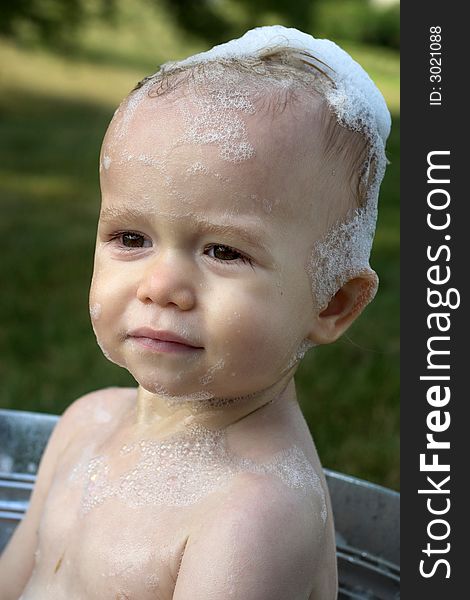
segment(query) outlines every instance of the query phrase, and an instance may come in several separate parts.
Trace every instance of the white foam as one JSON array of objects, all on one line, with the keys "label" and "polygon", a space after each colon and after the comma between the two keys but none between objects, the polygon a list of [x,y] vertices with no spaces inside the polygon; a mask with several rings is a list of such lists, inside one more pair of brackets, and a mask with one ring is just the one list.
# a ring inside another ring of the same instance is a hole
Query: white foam
[{"label": "white foam", "polygon": [[214,380],[214,373],[215,373],[223,368],[225,364],[224,360],[221,358],[215,364],[208,368],[207,372],[204,376],[200,378],[200,382],[202,385],[206,385]]},{"label": "white foam", "polygon": [[[330,300],[345,283],[362,272],[369,270],[369,259],[374,236],[377,213],[377,205],[373,202],[369,202],[364,209],[356,209],[352,219],[341,222],[336,226],[329,230],[325,236],[313,244],[307,268],[311,283],[314,300],[318,307],[326,308]],[[369,301],[373,298],[377,290],[377,285],[369,291]]]},{"label": "white foam", "polygon": [[130,94],[125,100],[123,110],[116,111],[115,116],[118,115],[119,121],[117,122],[116,133],[117,138],[121,139],[124,138],[128,131],[131,122],[137,110],[141,103],[145,98],[151,86],[150,82],[145,82],[142,87]]},{"label": "white foam", "polygon": [[291,358],[288,364],[288,369],[292,368],[296,364],[302,360],[309,349],[310,350],[317,345],[307,338],[302,341],[294,354]]},{"label": "white foam", "polygon": [[196,161],[191,165],[187,168],[187,173],[193,174],[196,173],[200,173],[207,174],[208,170],[206,166],[201,163],[200,161]]},{"label": "white foam", "polygon": [[260,56],[268,48],[280,46],[311,53],[324,64],[319,64],[323,69],[327,65],[327,73],[336,83],[336,91],[331,93],[330,102],[335,107],[338,114],[343,114],[347,123],[368,113],[374,121],[374,126],[378,131],[384,143],[389,135],[391,122],[390,115],[382,95],[364,69],[346,52],[332,41],[325,39],[317,39],[310,35],[293,28],[288,28],[278,25],[255,28],[246,32],[243,36],[177,62],[170,62],[162,65],[168,69],[190,67],[205,62],[218,60]]},{"label": "white foam", "polygon": [[158,589],[160,581],[157,575],[153,574],[151,574],[146,576],[145,580],[145,584],[146,588],[152,591],[154,591]]},{"label": "white foam", "polygon": [[254,156],[255,151],[247,136],[247,129],[244,121],[241,117],[242,114],[254,114],[254,107],[250,94],[229,80],[224,80],[216,65],[211,71],[210,77],[204,79],[204,95],[198,94],[196,89],[200,82],[197,76],[188,84],[190,92],[183,103],[178,105],[180,113],[183,118],[186,128],[179,142],[200,145],[216,145],[219,149],[219,155],[223,160],[237,163],[245,161]]},{"label": "white foam", "polygon": [[160,441],[142,439],[138,442],[123,446],[120,451],[121,457],[134,457],[136,462],[119,476],[111,480],[107,457],[103,455],[93,457],[88,463],[81,466],[81,477],[76,472],[73,481],[82,483],[81,515],[85,515],[111,498],[115,498],[131,507],[150,505],[179,506],[188,506],[203,499],[206,495],[227,484],[239,473],[253,473],[276,477],[288,487],[303,492],[310,498],[312,493],[317,495],[321,504],[321,517],[324,523],[327,517],[326,497],[319,477],[301,449],[295,445],[275,453],[267,462],[261,463],[228,453],[225,430],[212,431],[194,423],[185,430]]},{"label": "white foam", "polygon": [[97,321],[99,318],[101,314],[102,310],[101,304],[99,303],[95,303],[91,305],[89,311],[92,321]]}]

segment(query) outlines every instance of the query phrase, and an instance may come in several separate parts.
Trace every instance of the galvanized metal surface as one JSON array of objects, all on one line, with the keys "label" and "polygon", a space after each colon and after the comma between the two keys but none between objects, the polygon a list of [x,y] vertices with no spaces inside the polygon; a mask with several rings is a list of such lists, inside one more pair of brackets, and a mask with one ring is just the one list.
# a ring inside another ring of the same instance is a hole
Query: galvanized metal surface
[{"label": "galvanized metal surface", "polygon": [[[325,470],[331,497],[335,522],[339,579],[340,585],[339,600],[395,600],[399,599],[399,494],[393,491],[359,479],[329,470]],[[40,460],[48,439],[58,419],[55,415],[0,409],[0,551],[2,550],[26,511]]]},{"label": "galvanized metal surface", "polygon": [[400,526],[399,514],[400,510],[400,497],[398,493],[363,480],[332,471],[325,470],[331,497],[336,530],[338,566],[340,581],[340,598],[355,598],[393,600],[399,598]]}]

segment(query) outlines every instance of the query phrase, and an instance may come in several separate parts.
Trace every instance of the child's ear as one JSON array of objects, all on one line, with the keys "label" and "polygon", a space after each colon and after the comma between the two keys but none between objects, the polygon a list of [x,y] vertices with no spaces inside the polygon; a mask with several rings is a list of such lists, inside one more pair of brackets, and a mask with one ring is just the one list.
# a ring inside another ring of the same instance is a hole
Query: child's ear
[{"label": "child's ear", "polygon": [[322,310],[317,316],[309,336],[309,339],[318,345],[331,343],[338,339],[350,326],[374,297],[378,286],[378,278],[376,273],[372,270],[367,270],[348,281],[339,289],[330,301],[327,307]]}]

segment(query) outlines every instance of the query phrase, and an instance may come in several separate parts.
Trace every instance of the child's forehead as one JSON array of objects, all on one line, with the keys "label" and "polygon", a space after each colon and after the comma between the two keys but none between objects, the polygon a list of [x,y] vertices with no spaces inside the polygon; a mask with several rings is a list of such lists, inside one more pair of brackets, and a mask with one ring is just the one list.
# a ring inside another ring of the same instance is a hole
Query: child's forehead
[{"label": "child's forehead", "polygon": [[198,210],[209,210],[219,203],[232,213],[277,216],[286,222],[292,220],[304,220],[306,211],[321,187],[322,171],[318,124],[314,121],[315,107],[310,110],[311,123],[308,132],[303,118],[287,109],[274,115],[257,107],[249,112],[233,111],[213,117],[191,98],[184,95],[178,98],[150,97],[146,94],[122,105],[112,121],[103,145],[101,161],[102,181],[113,177],[116,189],[122,189],[127,183],[132,184],[138,193],[149,195],[148,186],[169,192],[175,198],[197,203]]},{"label": "child's forehead", "polygon": [[217,150],[208,153],[206,158],[221,168],[237,165],[248,167],[255,163],[257,171],[264,165],[275,166],[278,170],[292,154],[302,157],[307,152],[315,154],[315,146],[311,145],[312,138],[321,137],[321,130],[315,117],[319,101],[314,99],[312,106],[303,108],[300,116],[292,107],[274,112],[266,106],[270,101],[253,103],[250,109],[245,111],[223,110],[218,106],[189,95],[174,98],[141,96],[135,100],[127,99],[116,112],[105,139],[104,146],[108,151],[124,152],[131,149],[135,153],[149,151],[160,156],[166,153],[170,156],[172,150],[179,148],[197,147]]}]

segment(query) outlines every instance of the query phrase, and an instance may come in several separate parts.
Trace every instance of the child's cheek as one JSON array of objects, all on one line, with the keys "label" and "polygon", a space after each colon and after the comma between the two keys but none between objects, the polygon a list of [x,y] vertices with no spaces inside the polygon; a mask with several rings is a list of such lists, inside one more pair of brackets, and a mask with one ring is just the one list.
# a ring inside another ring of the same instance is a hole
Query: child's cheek
[{"label": "child's cheek", "polygon": [[284,315],[272,298],[268,304],[256,301],[252,296],[246,297],[239,295],[233,295],[229,310],[221,310],[213,317],[217,333],[215,337],[220,345],[220,353],[229,357],[234,371],[240,374],[251,373],[258,369],[264,372],[277,370],[282,367],[286,341]]},{"label": "child's cheek", "polygon": [[118,314],[118,304],[112,299],[117,297],[114,286],[111,281],[104,277],[98,276],[95,269],[95,271],[90,292],[89,309],[92,327],[98,344],[105,357],[112,362],[125,367],[124,360],[119,353],[119,341],[117,338],[119,327],[115,327],[119,323]]}]

